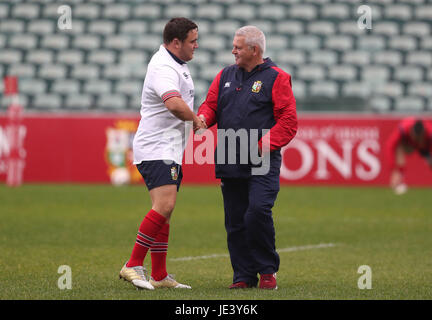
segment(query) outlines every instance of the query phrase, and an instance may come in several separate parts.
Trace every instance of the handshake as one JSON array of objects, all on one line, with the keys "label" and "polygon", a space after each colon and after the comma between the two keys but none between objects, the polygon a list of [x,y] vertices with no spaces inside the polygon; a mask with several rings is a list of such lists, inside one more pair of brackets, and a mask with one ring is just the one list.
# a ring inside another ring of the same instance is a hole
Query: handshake
[{"label": "handshake", "polygon": [[193,124],[193,130],[195,134],[200,134],[202,133],[201,129],[207,129],[207,125],[205,119],[206,118],[202,115],[198,115],[200,116],[194,117]]}]

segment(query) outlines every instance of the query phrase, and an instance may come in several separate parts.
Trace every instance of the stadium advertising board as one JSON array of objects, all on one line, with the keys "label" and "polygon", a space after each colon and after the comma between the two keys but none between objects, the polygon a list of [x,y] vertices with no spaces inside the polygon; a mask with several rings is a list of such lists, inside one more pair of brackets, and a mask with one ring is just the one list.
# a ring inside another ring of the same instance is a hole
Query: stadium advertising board
[{"label": "stadium advertising board", "polygon": [[[58,115],[27,114],[22,121],[22,141],[25,166],[23,180],[29,183],[46,182],[69,183],[141,183],[142,179],[132,163],[132,139],[140,118],[130,115],[94,115],[90,114]],[[371,116],[305,115],[299,114],[299,132],[289,145],[282,149],[281,184],[326,185],[388,185],[389,175],[385,158],[385,143],[391,132],[397,127],[400,117]],[[212,184],[219,182],[214,177],[214,167],[212,150],[217,143],[207,140],[216,138],[216,129],[212,128],[210,134],[190,135],[184,158],[184,183]],[[419,155],[415,154],[408,158],[407,182],[411,185],[432,186],[432,174]],[[6,181],[7,163],[11,148],[7,116],[3,114],[0,118],[0,181]]]},{"label": "stadium advertising board", "polygon": [[354,184],[371,183],[385,184],[387,180],[384,173],[385,169],[385,160],[383,156],[387,131],[392,129],[394,125],[393,121],[349,118],[337,119],[307,118],[302,120],[302,124],[299,128],[296,138],[282,150],[284,160],[281,169],[281,177],[287,181],[313,183],[330,183],[335,184],[350,183]]}]

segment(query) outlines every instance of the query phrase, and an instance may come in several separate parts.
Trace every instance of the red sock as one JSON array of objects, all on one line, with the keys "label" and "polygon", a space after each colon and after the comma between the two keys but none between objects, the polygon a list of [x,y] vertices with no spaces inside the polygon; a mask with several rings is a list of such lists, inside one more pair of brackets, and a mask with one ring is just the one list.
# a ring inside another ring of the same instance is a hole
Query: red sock
[{"label": "red sock", "polygon": [[131,256],[126,266],[129,267],[142,266],[146,255],[153,242],[154,242],[157,235],[166,222],[166,218],[161,215],[154,210],[150,210],[145,217],[142,222],[139,228],[135,244],[133,248]]},{"label": "red sock", "polygon": [[151,247],[151,252],[152,270],[151,274],[153,278],[157,281],[164,279],[167,275],[166,266],[166,260],[168,247],[169,229],[169,225],[170,224],[166,223],[159,232],[154,242]]}]

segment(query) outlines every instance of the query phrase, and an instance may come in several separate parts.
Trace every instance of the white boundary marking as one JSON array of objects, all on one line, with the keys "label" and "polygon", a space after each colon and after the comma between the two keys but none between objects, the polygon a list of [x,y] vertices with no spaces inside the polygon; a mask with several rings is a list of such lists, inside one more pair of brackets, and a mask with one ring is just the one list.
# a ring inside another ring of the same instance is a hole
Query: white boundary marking
[{"label": "white boundary marking", "polygon": [[[279,249],[277,251],[278,253],[287,252],[291,252],[307,250],[314,249],[328,248],[336,246],[336,244],[332,243],[322,243],[318,244],[312,245],[297,246]],[[209,255],[195,256],[184,257],[174,258],[168,259],[171,261],[184,261],[199,260],[217,258],[225,257],[229,257],[229,254],[213,254]]]}]

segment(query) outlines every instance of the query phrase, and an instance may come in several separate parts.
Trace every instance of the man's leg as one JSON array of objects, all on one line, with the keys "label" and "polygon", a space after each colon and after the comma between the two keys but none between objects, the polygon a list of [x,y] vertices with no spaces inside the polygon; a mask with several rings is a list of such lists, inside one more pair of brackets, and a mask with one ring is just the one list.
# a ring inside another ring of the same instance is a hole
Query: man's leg
[{"label": "man's leg", "polygon": [[[120,271],[120,277],[132,283],[135,287],[145,289],[154,289],[154,285],[147,278],[145,268],[142,266],[147,253],[155,241],[157,236],[162,228],[165,226],[174,207],[176,194],[176,185],[164,185],[153,189],[150,191],[153,205],[151,210],[146,215],[139,228],[136,239],[130,258]],[[164,202],[164,206],[160,204]]]},{"label": "man's leg", "polygon": [[163,214],[166,218],[166,222],[159,231],[151,248],[152,274],[152,278],[158,281],[162,280],[168,275],[166,269],[166,259],[168,247],[169,231],[169,220],[176,203],[177,189],[177,185],[167,185],[150,190],[150,195],[152,202],[152,209],[158,211],[163,212]]},{"label": "man's leg", "polygon": [[258,281],[257,276],[257,272],[253,272],[256,268],[246,239],[244,220],[244,215],[248,207],[248,186],[247,179],[221,179],[221,187],[224,201],[225,221],[225,226],[227,233],[227,239],[231,262],[234,273],[233,278],[233,283],[245,282],[251,286],[256,286]]},{"label": "man's leg", "polygon": [[166,261],[168,249],[169,229],[169,222],[166,222],[162,228],[157,235],[150,249],[151,253],[151,258],[152,268],[151,275],[154,280],[159,281],[163,279],[168,275],[166,265]]},{"label": "man's leg", "polygon": [[167,185],[150,190],[150,194],[152,201],[152,209],[158,210],[164,214],[166,218],[166,222],[159,230],[151,247],[151,251],[152,269],[150,283],[156,288],[179,288],[190,289],[190,286],[179,283],[170,275],[169,276],[166,270],[166,260],[168,247],[169,229],[169,221],[171,214],[174,209],[179,185]]},{"label": "man's leg", "polygon": [[130,258],[127,264],[127,267],[142,265],[148,251],[148,250],[156,240],[156,238],[160,231],[169,220],[170,217],[175,205],[177,193],[177,185],[163,185],[150,190],[150,195],[152,202],[152,208],[146,215],[139,228],[135,244]]},{"label": "man's leg", "polygon": [[256,272],[261,274],[272,274],[278,272],[280,260],[275,245],[275,231],[272,213],[272,209],[279,190],[279,172],[278,168],[272,168],[267,175],[257,176],[252,176],[249,181],[249,205],[245,215],[246,237],[248,243],[251,249],[250,251],[256,263]]},{"label": "man's leg", "polygon": [[[152,203],[152,208],[146,215],[139,228],[135,244],[129,261],[125,264],[120,273],[120,277],[132,282],[135,286],[150,289],[154,289],[154,287],[188,287],[178,283],[167,275],[166,270],[166,260],[169,226],[169,219],[174,208],[177,194],[182,178],[181,166],[174,163],[168,164],[165,161],[159,160],[153,161],[145,161],[137,166],[145,181],[149,190]],[[162,251],[152,259],[153,271],[159,277],[166,275],[160,282],[153,279],[148,282],[145,276],[145,271],[142,265],[149,249],[152,248],[156,253],[160,243],[164,243]]]}]

